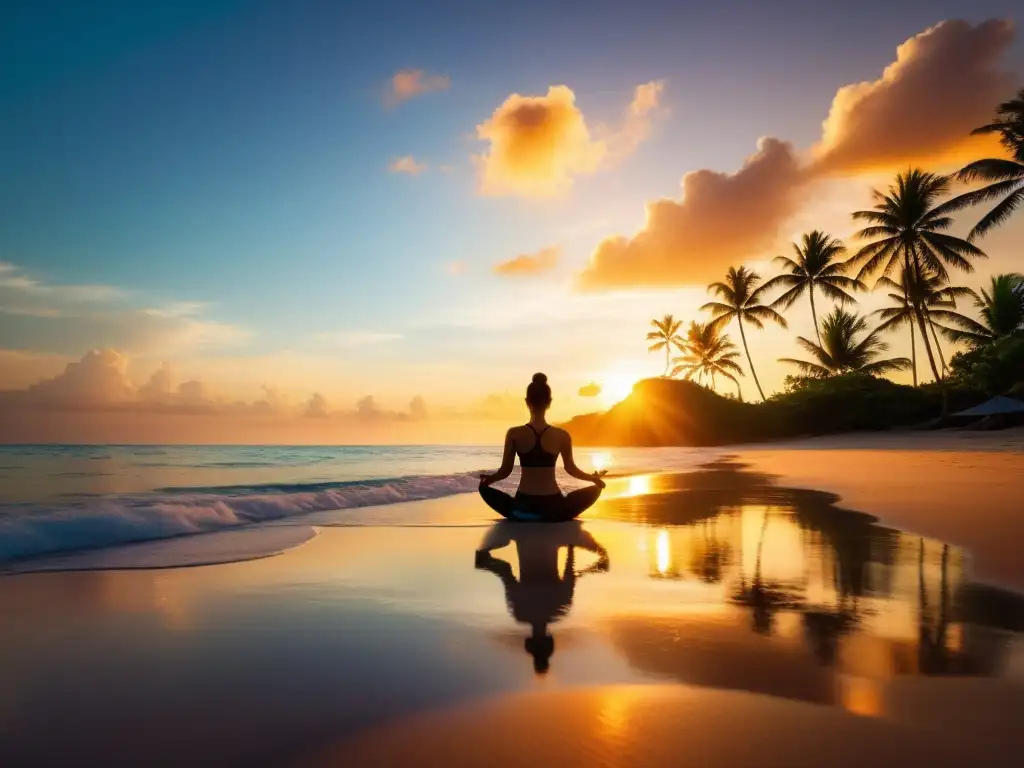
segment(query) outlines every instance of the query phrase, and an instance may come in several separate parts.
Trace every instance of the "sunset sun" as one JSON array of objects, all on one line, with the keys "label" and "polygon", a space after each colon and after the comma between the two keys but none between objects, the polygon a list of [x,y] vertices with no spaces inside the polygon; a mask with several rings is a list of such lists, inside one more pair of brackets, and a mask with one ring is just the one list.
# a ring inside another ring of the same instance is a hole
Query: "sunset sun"
[{"label": "sunset sun", "polygon": [[602,389],[601,398],[608,406],[619,402],[628,397],[637,381],[637,377],[629,374],[616,372],[608,375],[603,378],[601,382]]}]

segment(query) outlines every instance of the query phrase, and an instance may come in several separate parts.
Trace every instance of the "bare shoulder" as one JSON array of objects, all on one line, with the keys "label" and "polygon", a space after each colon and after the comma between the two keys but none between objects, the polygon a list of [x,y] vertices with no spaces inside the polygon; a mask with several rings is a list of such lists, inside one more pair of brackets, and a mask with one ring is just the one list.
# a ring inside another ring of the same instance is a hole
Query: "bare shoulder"
[{"label": "bare shoulder", "polygon": [[549,431],[553,433],[558,442],[559,446],[565,447],[571,444],[571,436],[567,431],[559,427],[552,426]]}]

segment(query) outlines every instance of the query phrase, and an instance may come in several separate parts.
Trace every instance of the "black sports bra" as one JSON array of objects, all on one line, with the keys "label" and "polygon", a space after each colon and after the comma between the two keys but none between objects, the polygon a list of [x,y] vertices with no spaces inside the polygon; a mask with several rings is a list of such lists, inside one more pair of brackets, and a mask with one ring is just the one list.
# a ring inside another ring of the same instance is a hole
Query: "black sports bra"
[{"label": "black sports bra", "polygon": [[542,447],[541,436],[548,430],[548,426],[539,432],[530,424],[526,424],[534,434],[536,439],[535,444],[530,450],[525,453],[517,450],[520,460],[521,467],[554,467],[557,459],[557,455],[548,452]]}]

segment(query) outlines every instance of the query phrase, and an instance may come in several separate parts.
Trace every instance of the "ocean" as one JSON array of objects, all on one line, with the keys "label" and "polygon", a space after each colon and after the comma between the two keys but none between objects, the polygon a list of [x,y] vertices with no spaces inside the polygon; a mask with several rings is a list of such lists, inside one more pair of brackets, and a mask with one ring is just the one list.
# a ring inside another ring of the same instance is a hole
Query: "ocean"
[{"label": "ocean", "polygon": [[[79,551],[284,521],[301,523],[304,516],[336,510],[353,510],[474,492],[481,472],[493,471],[500,463],[500,446],[238,446],[0,445],[0,563],[46,555]],[[585,449],[576,449],[576,463],[585,470],[607,469],[611,475],[690,468],[710,458],[704,449]],[[568,490],[581,484],[558,469],[560,485]],[[497,486],[512,490],[518,481],[516,472]]]}]

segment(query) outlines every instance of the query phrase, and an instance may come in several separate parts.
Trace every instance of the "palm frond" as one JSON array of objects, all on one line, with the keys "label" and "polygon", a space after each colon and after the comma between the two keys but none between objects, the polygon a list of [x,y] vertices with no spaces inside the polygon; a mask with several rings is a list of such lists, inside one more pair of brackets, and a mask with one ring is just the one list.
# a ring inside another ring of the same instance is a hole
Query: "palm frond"
[{"label": "palm frond", "polygon": [[798,300],[805,290],[805,285],[800,283],[784,293],[774,300],[769,306],[773,308],[777,308],[788,309]]},{"label": "palm frond", "polygon": [[972,229],[969,235],[969,239],[973,240],[986,234],[992,229],[1002,223],[1015,211],[1017,207],[1024,199],[1024,186],[1022,186],[999,203]]},{"label": "palm frond", "polygon": [[784,363],[796,366],[804,376],[815,378],[825,378],[831,375],[831,371],[826,367],[806,361],[792,358],[779,358],[778,362]]},{"label": "palm frond", "polygon": [[718,319],[723,316],[727,316],[731,317],[736,311],[735,307],[719,302],[707,302],[699,308],[699,311],[710,311],[714,319]]},{"label": "palm frond", "polygon": [[912,360],[902,357],[870,362],[859,368],[860,372],[867,373],[873,375],[879,375],[901,371],[908,370],[912,367]]},{"label": "palm frond", "polygon": [[956,173],[957,180],[967,183],[980,180],[993,182],[1024,179],[1024,164],[1012,160],[1002,159],[982,159],[970,163]]},{"label": "palm frond", "polygon": [[825,296],[834,301],[856,303],[858,302],[853,296],[828,282],[821,282],[817,286]]},{"label": "palm frond", "polygon": [[788,324],[785,318],[778,312],[769,306],[763,305],[758,305],[751,307],[747,307],[744,312],[744,319],[756,319],[760,321],[767,320],[775,322],[784,328],[788,328]]}]

